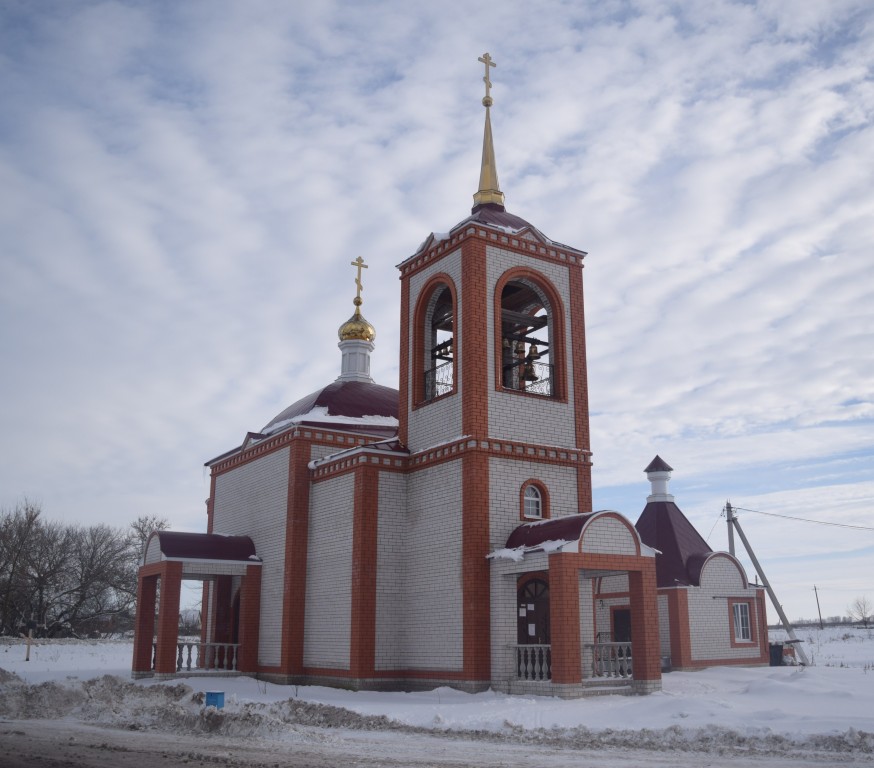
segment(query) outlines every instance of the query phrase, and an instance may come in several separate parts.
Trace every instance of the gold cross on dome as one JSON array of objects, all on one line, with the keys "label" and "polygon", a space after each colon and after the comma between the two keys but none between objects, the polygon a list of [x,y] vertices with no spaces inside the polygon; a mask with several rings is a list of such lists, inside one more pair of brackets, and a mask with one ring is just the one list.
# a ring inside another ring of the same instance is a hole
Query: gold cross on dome
[{"label": "gold cross on dome", "polygon": [[357,267],[357,274],[355,282],[357,288],[356,303],[360,303],[361,292],[363,289],[361,278],[363,268],[368,268],[368,265],[365,264],[363,259],[360,255],[355,261],[351,262],[351,266]]},{"label": "gold cross on dome", "polygon": [[490,67],[496,67],[496,63],[492,61],[490,54],[487,52],[477,60],[485,65],[485,75],[483,79],[486,87],[486,94],[483,100],[483,104],[486,106],[490,106],[492,102],[490,94],[490,89],[492,85],[489,75],[489,71]]}]

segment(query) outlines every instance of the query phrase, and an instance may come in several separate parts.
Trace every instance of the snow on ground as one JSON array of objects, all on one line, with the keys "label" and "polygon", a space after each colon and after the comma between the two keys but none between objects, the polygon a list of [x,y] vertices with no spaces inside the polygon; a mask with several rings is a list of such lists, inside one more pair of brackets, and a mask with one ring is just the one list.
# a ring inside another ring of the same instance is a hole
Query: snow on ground
[{"label": "snow on ground", "polygon": [[[23,642],[0,638],[0,717],[19,720],[68,718],[128,729],[159,729],[290,740],[313,738],[312,726],[378,731],[478,733],[477,737],[551,744],[704,751],[749,750],[770,754],[802,754],[808,750],[861,757],[874,755],[874,630],[831,627],[798,630],[814,666],[713,668],[694,672],[672,672],[663,676],[663,692],[641,697],[612,695],[567,701],[537,696],[510,696],[489,692],[472,695],[445,688],[419,693],[352,692],[313,686],[279,686],[248,678],[189,677],[167,682],[130,680],[132,644],[124,641],[34,641],[29,662]],[[224,691],[225,707],[220,712],[203,706],[205,691]]]}]

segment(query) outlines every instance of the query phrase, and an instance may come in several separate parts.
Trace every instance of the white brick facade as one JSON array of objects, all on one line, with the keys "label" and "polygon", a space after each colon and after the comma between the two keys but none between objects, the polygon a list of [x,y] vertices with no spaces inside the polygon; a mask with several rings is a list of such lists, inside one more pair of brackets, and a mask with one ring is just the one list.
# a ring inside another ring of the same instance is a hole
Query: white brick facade
[{"label": "white brick facade", "polygon": [[217,476],[213,516],[213,531],[220,534],[249,536],[263,562],[260,635],[259,640],[259,663],[266,665],[279,664],[281,637],[283,622],[282,612],[284,585],[285,547],[289,459],[289,449],[283,448]]},{"label": "white brick facade", "polygon": [[461,460],[454,460],[412,473],[408,481],[407,528],[403,559],[404,584],[401,596],[405,621],[399,629],[402,651],[402,665],[409,669],[460,670],[463,664],[462,565],[462,507]]},{"label": "white brick facade", "polygon": [[348,669],[350,660],[352,539],[354,504],[354,474],[348,473],[314,484],[311,489],[306,591],[300,597],[306,604],[303,662],[305,666],[333,669]]}]

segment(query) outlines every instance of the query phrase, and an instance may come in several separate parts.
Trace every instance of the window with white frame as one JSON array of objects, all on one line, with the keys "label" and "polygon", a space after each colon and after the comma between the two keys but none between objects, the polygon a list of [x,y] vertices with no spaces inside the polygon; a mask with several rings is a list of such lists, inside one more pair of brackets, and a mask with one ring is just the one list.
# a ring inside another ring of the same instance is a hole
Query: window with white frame
[{"label": "window with white frame", "polygon": [[733,604],[734,641],[752,641],[749,607],[749,604],[745,602],[741,602]]},{"label": "window with white frame", "polygon": [[534,485],[528,485],[525,490],[524,495],[524,508],[523,513],[526,518],[543,518],[543,503],[540,489]]}]

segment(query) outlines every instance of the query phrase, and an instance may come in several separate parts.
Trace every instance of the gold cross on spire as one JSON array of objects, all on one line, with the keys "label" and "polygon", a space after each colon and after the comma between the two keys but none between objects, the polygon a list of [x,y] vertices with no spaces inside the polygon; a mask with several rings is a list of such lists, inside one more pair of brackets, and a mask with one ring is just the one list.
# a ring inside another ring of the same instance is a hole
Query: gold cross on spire
[{"label": "gold cross on spire", "polygon": [[492,61],[490,54],[487,52],[477,60],[485,65],[485,75],[483,79],[486,87],[486,94],[482,102],[484,106],[489,107],[493,104],[493,100],[490,95],[490,89],[492,85],[489,75],[490,67],[496,67],[496,63]]},{"label": "gold cross on spire", "polygon": [[363,259],[360,255],[355,261],[351,262],[352,266],[357,267],[357,274],[355,282],[357,291],[354,303],[357,308],[362,303],[361,296],[361,292],[363,289],[361,278],[363,268],[368,268],[368,265],[365,264]]}]

